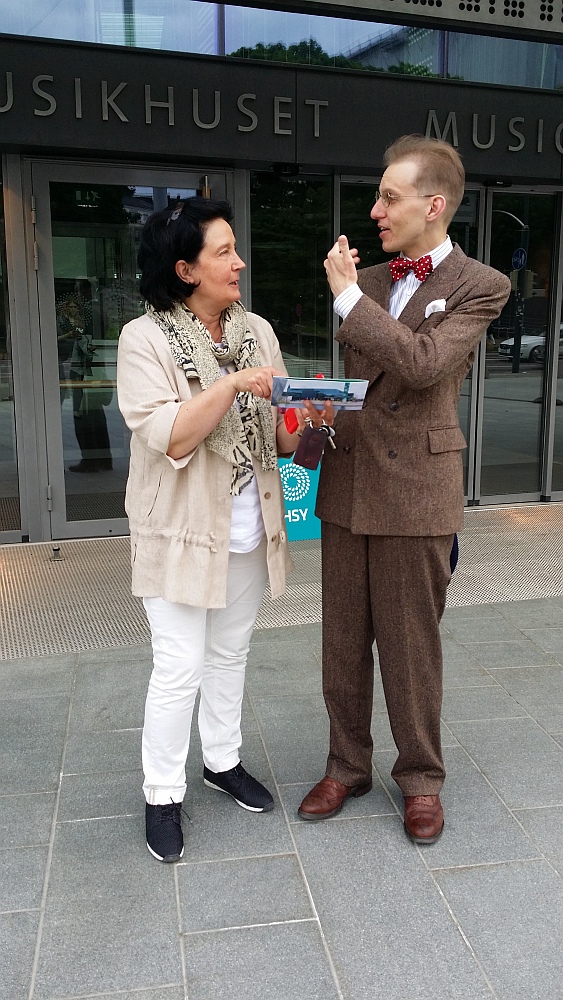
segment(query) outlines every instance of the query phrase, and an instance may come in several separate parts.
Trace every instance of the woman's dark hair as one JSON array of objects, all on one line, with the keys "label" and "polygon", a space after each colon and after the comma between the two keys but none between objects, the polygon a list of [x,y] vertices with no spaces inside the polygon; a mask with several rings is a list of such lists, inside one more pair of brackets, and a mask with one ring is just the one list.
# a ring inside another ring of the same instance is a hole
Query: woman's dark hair
[{"label": "woman's dark hair", "polygon": [[214,220],[220,218],[230,223],[233,217],[230,204],[226,201],[217,201],[194,196],[150,216],[142,230],[137,260],[141,272],[140,291],[144,299],[157,310],[162,311],[172,308],[175,303],[189,297],[197,286],[184,281],[176,274],[175,265],[180,259],[192,264],[197,260],[205,241],[205,227]]}]

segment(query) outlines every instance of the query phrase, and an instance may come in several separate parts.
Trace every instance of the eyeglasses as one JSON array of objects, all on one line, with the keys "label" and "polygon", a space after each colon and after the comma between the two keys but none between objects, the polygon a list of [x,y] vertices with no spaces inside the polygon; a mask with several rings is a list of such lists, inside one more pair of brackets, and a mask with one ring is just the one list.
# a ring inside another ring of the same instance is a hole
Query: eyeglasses
[{"label": "eyeglasses", "polygon": [[178,201],[175,208],[169,217],[166,223],[167,226],[172,222],[176,221],[182,213],[184,208],[185,203],[182,201]]},{"label": "eyeglasses", "polygon": [[377,189],[375,193],[375,201],[381,200],[386,208],[393,204],[402,200],[417,198],[421,198],[434,197],[434,195],[430,194],[407,196],[396,195],[388,192]]}]

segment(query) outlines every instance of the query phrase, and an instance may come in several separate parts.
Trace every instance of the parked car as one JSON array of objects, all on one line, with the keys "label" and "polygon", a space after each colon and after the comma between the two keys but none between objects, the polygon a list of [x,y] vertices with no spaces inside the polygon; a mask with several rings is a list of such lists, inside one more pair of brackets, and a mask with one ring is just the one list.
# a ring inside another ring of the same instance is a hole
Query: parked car
[{"label": "parked car", "polygon": [[[545,333],[535,335],[523,334],[521,338],[520,355],[520,360],[523,361],[544,363],[545,355]],[[514,338],[510,338],[501,342],[498,349],[499,356],[511,360],[514,353]],[[563,322],[560,326],[559,347],[559,356],[563,357]]]}]

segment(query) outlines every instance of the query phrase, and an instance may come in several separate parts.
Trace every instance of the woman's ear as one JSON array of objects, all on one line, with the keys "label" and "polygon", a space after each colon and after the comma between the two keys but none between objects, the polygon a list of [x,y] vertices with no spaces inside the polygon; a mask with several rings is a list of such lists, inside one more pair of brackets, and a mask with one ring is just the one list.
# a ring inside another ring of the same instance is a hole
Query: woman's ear
[{"label": "woman's ear", "polygon": [[184,260],[178,260],[175,265],[175,271],[178,277],[183,281],[189,284],[193,283],[192,280],[192,269],[191,265]]}]

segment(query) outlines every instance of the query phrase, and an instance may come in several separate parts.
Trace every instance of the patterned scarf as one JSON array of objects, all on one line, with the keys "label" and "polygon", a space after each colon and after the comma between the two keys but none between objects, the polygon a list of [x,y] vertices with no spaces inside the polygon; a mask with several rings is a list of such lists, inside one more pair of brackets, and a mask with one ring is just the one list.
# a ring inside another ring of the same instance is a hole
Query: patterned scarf
[{"label": "patterned scarf", "polygon": [[[147,312],[166,335],[177,366],[183,369],[187,379],[198,378],[203,391],[222,377],[221,368],[233,361],[237,370],[262,365],[258,344],[247,326],[246,309],[236,301],[222,313],[223,343],[215,343],[206,327],[183,303],[177,303],[172,310],[160,312],[147,305]],[[252,456],[260,460],[265,471],[277,469],[277,454],[271,404],[266,400],[246,392],[238,393],[234,403],[204,441],[206,447],[233,465],[230,494],[239,495],[250,482],[254,474]]]}]

